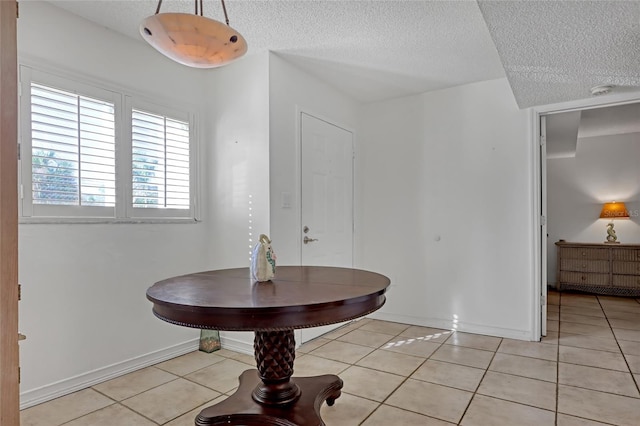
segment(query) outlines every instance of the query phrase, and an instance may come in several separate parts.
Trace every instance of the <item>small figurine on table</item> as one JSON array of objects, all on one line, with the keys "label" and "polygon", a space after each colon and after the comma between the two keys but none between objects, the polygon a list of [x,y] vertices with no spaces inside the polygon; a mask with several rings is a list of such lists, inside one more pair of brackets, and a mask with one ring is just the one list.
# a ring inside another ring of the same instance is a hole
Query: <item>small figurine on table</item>
[{"label": "small figurine on table", "polygon": [[258,242],[253,249],[252,253],[250,270],[251,272],[251,276],[254,281],[263,282],[271,280],[275,276],[276,262],[276,257],[271,245],[271,240],[266,235],[261,234]]}]

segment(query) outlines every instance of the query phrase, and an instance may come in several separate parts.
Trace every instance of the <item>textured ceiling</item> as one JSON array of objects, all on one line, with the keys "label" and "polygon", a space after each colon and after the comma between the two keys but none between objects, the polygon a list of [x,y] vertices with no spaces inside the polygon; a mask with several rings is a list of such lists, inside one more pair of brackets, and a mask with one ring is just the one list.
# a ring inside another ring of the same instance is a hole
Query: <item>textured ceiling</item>
[{"label": "textured ceiling", "polygon": [[[620,86],[616,91],[636,91],[640,82],[640,1],[532,1],[477,1],[339,0],[226,0],[231,25],[248,39],[249,53],[269,50],[364,103],[502,77],[507,75],[518,104],[522,108],[590,97],[589,88],[603,83]],[[67,1],[52,0],[48,2],[142,42],[138,32],[139,21],[156,11],[157,2],[153,0],[110,1],[106,0]],[[161,11],[194,12],[193,0],[164,0]],[[224,19],[218,0],[204,0],[205,16],[219,20]]]},{"label": "textured ceiling", "polygon": [[[226,0],[230,24],[246,38],[249,46],[249,53],[269,50],[359,100],[365,102],[380,100],[473,82],[505,77],[497,52],[475,1],[333,1],[323,0],[301,1],[297,0],[243,1]],[[91,1],[65,1],[51,0],[52,4],[143,42],[138,32],[140,20],[155,12],[157,2],[152,0],[116,1],[95,0]],[[161,12],[193,12],[195,3],[191,0],[163,0]],[[204,16],[223,21],[220,1],[204,0]]]},{"label": "textured ceiling", "polygon": [[640,84],[640,1],[491,1],[479,0],[479,5],[496,46],[517,102],[521,108],[590,97],[589,89],[594,86],[608,84],[617,85],[616,92],[637,91]]}]

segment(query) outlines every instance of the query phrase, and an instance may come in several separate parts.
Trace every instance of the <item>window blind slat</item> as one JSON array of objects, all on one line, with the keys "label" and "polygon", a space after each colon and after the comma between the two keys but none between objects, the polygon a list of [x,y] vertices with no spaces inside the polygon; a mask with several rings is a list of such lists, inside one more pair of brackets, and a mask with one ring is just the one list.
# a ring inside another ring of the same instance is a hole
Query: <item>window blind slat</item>
[{"label": "window blind slat", "polygon": [[133,161],[144,163],[160,163],[164,162],[165,154],[164,152],[154,151],[148,150],[144,153],[139,151],[134,154],[135,157]]},{"label": "window blind slat", "polygon": [[81,153],[86,155],[98,157],[108,159],[115,159],[115,153],[112,151],[97,148],[89,147],[84,147],[84,145],[81,149]]},{"label": "window blind slat", "polygon": [[156,187],[159,185],[163,185],[165,181],[161,178],[143,177],[138,177],[138,179],[135,179],[132,184],[134,189],[140,186],[147,185],[156,185]]},{"label": "window blind slat", "polygon": [[77,135],[69,136],[62,135],[58,134],[53,134],[45,132],[41,132],[34,129],[32,132],[32,146],[36,146],[39,144],[43,145],[44,144],[52,142],[55,142],[59,144],[65,144],[71,146],[77,147]]},{"label": "window blind slat", "polygon": [[143,153],[148,150],[153,151],[164,152],[164,143],[160,140],[156,139],[152,142],[137,138],[134,137],[133,141],[135,150],[139,151]]},{"label": "window blind slat", "polygon": [[32,129],[41,131],[46,133],[59,134],[67,136],[77,136],[77,126],[65,126],[58,122],[57,124],[53,121],[48,121],[44,118],[45,121],[38,121],[37,118],[32,120]]}]

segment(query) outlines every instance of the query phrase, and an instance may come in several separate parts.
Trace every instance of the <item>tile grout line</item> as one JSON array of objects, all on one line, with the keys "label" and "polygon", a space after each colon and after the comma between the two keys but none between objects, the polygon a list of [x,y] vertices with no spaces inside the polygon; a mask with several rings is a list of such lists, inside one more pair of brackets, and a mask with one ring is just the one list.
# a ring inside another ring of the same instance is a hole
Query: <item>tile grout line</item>
[{"label": "tile grout line", "polygon": [[[638,389],[638,384],[635,380],[625,356],[624,352],[620,346],[619,341],[615,333],[607,315],[606,310],[603,306],[599,295],[594,295],[602,312],[616,344],[619,352],[622,356],[624,360],[628,370],[626,373],[630,374],[636,385]],[[635,399],[639,398],[626,395],[600,390],[565,384],[564,386],[612,395],[620,397],[625,397]],[[560,354],[558,353],[558,375],[557,386],[556,409],[556,425],[559,414],[565,414],[558,412],[560,378],[559,374],[560,358]],[[589,367],[596,368],[614,372],[625,373],[618,370],[611,370],[606,368],[590,366],[586,366]],[[560,317],[562,316],[562,298],[565,296],[561,294],[560,305]],[[578,349],[584,349],[598,351],[597,349],[587,348],[582,348],[578,347]],[[572,414],[566,414],[566,415],[583,418]],[[584,336],[588,336],[591,338],[598,338],[587,334]],[[583,364],[578,364],[568,363],[568,364],[584,366]],[[558,351],[560,350],[560,340],[558,343]],[[611,351],[600,351],[605,352],[616,353]],[[591,421],[595,421],[594,419],[590,419],[584,418]],[[560,319],[559,320],[559,330],[560,328]],[[571,307],[575,305],[567,305]],[[592,308],[585,306],[585,308]]]},{"label": "tile grout line", "polygon": [[113,403],[95,410],[88,412],[78,416],[71,419],[58,424],[59,426],[63,426],[80,419],[84,417],[92,414],[103,409],[110,407],[119,403],[111,398],[108,398],[113,401]]},{"label": "tile grout line", "polygon": [[629,371],[631,378],[635,385],[640,397],[640,385],[634,374],[631,370],[631,366],[630,366],[625,353],[620,345],[618,337],[615,333],[607,315],[606,310],[602,308],[602,304],[599,297],[597,297],[598,302],[603,310],[604,315],[607,322],[608,323],[617,345],[623,358],[626,365]]},{"label": "tile grout line", "polygon": [[179,414],[163,423],[160,424],[161,426],[169,423],[181,417],[203,405],[209,405],[215,400],[223,396],[230,397],[235,391],[237,387],[233,388],[227,392],[222,392],[205,385],[196,382],[186,377],[186,376],[199,371],[203,370],[226,360],[232,360],[241,363],[245,364],[245,363],[234,358],[218,354],[217,355],[224,358],[224,360],[216,362],[202,368],[187,373],[183,375],[179,375],[178,377],[197,385],[204,387],[213,391],[219,394],[211,400]]},{"label": "tile grout line", "polygon": [[[628,371],[632,379],[636,385],[636,389],[638,389],[638,385],[631,370],[631,368],[627,360],[624,352],[621,347],[617,336],[614,331],[608,316],[605,310],[602,306],[602,304],[599,298],[600,297],[596,297],[602,309],[614,339],[619,350],[627,366]],[[639,392],[640,394],[640,389]]]},{"label": "tile grout line", "polygon": [[[133,408],[122,403],[122,402],[164,385],[174,382],[181,379],[213,391],[220,394],[213,399],[216,399],[225,394],[224,393],[196,382],[186,377],[188,375],[203,370],[226,360],[233,360],[240,362],[232,358],[226,357],[222,355],[216,355],[225,359],[213,363],[182,375],[164,369],[155,365],[149,367],[155,368],[166,373],[173,375],[176,378],[152,387],[136,394],[128,397],[120,401],[115,401],[120,405],[133,412],[156,424],[162,425],[170,422],[184,415],[197,407],[195,407],[179,414],[163,423],[159,423]],[[98,392],[102,393],[102,392],[95,390]],[[108,397],[105,393],[104,395]]]},{"label": "tile grout line", "polygon": [[[451,344],[447,343],[455,333],[452,333],[447,339],[439,343],[438,348],[434,351],[400,383],[382,402],[346,392],[345,393],[361,398],[366,399],[379,404],[379,406],[366,417],[363,421],[364,422],[383,405],[384,405],[394,392],[411,378],[411,376],[429,360],[455,365],[463,366],[480,370],[484,370],[483,376],[476,386],[474,391],[458,388],[448,385],[439,383],[431,382],[427,380],[413,379],[419,381],[456,390],[472,393],[471,397],[461,416],[460,421],[461,422],[475,396],[479,395],[507,402],[526,406],[551,412],[552,410],[525,403],[513,401],[489,395],[485,395],[478,392],[481,382],[489,371],[490,366],[498,352],[500,347],[504,341],[504,338],[500,338],[500,342],[494,351],[470,346]],[[431,358],[434,353],[445,345],[454,346],[493,353],[492,357],[487,367],[483,368],[474,367],[456,363],[445,360],[436,360]],[[499,373],[516,377],[520,377],[548,383],[553,383],[548,381],[510,373],[499,372]],[[387,405],[410,412],[436,419],[444,420],[407,409],[388,404]],[[509,355],[520,356],[526,358],[537,359],[554,362],[551,360],[547,360],[543,358],[539,358],[505,353]],[[407,337],[400,335],[405,331],[401,331],[395,338]],[[374,350],[384,350],[384,344]],[[389,373],[372,367],[371,370]],[[356,361],[357,362],[366,357],[366,356]],[[352,363],[351,366],[358,366]],[[555,383],[557,387],[557,378]],[[333,340],[336,340],[343,335]]]},{"label": "tile grout line", "polygon": [[[394,389],[394,390],[387,395],[379,404],[380,405],[368,415],[364,420],[358,424],[361,425],[375,412],[382,406],[385,405],[386,401],[403,385],[407,382],[412,375],[425,364],[436,351],[441,348],[444,343],[456,332],[453,332],[450,337],[449,337],[442,342],[439,342],[439,346],[415,368],[408,374],[404,378]],[[394,407],[399,409],[403,408],[393,406],[388,404],[388,406]],[[403,333],[401,332],[394,337],[398,337]],[[435,417],[427,416],[428,417],[436,419]],[[425,414],[419,413],[415,413],[418,414],[423,415]],[[380,350],[384,350],[385,349],[377,348]],[[414,412],[409,410],[405,411]],[[403,332],[407,330],[405,329]]]},{"label": "tile grout line", "polygon": [[[365,417],[359,424],[361,425],[369,419],[384,403],[393,393],[408,380],[409,376],[415,372],[426,360],[426,358],[422,363],[401,381],[382,401],[374,401],[378,403],[378,406]],[[382,346],[386,345],[388,342],[401,336],[402,333],[411,327],[407,327],[393,337],[387,342],[383,343],[380,347],[376,348],[371,352],[354,362],[351,366],[356,366],[357,362],[359,362],[367,356],[377,350],[381,350]],[[368,367],[357,366],[363,368],[367,368]],[[374,369],[373,369],[375,371],[379,371]],[[392,372],[388,374],[393,374]]]},{"label": "tile grout line", "polygon": [[[353,329],[332,339],[326,339],[329,340],[306,354],[333,361],[342,362],[310,353],[331,342],[336,342],[349,343],[369,348],[371,347],[350,342],[345,342],[338,339],[354,331],[358,330],[363,326],[371,322],[369,321]],[[351,394],[348,392],[343,392],[346,394],[365,399],[376,403],[379,405],[365,417],[359,424],[360,425],[368,420],[367,419],[381,407],[386,399],[392,394],[407,380],[408,375],[382,402],[373,400],[360,396]],[[389,342],[385,342],[378,347],[374,347],[372,351],[363,356],[352,363],[344,363],[348,365],[348,367],[341,371],[343,372],[352,367],[369,368],[356,365],[359,362],[375,351],[379,349]],[[391,335],[384,333],[377,333],[380,334],[385,334],[393,337],[388,341],[390,341],[398,337],[410,327],[408,327],[395,335]],[[392,374],[394,373],[391,373],[375,369],[371,370]],[[359,330],[362,331],[367,331],[369,330]],[[377,332],[368,331],[373,333]],[[323,337],[322,335],[317,337]],[[347,326],[352,324],[348,324]]]},{"label": "tile grout line", "polygon": [[493,362],[498,351],[504,340],[502,337],[491,358],[491,359],[484,370],[484,372],[476,387],[460,418],[457,423],[459,426],[462,421],[467,413],[468,409],[478,393],[478,391],[489,370],[490,367]]},{"label": "tile grout line", "polygon": [[556,359],[556,381],[555,385],[556,390],[555,407],[555,424],[558,424],[559,409],[559,405],[560,373],[559,369],[560,363],[560,330],[562,314],[562,295],[560,292],[558,295],[559,310],[558,315],[558,341]]},{"label": "tile grout line", "polygon": [[[313,351],[331,342],[336,342],[349,343],[370,348],[369,346],[361,345],[355,343],[349,342],[345,342],[338,339],[352,332],[360,329],[361,327],[369,322],[361,325],[351,330],[346,333],[340,335],[319,346],[318,348],[314,348]],[[365,399],[374,402],[378,404],[378,406],[362,420],[359,424],[363,423],[374,413],[378,410],[381,405],[382,407],[382,402],[373,400],[360,396],[351,394],[348,392],[343,392],[346,394]],[[352,363],[344,363],[349,366],[341,371],[343,372],[354,366],[362,368],[368,368],[356,365],[358,362],[365,358],[370,354],[379,349],[379,347],[373,348],[373,350],[362,357],[358,359]],[[395,335],[391,335],[384,333],[377,333],[379,334],[383,334],[387,335],[392,336],[389,341],[394,339],[400,335],[406,329]],[[339,362],[341,361],[334,360],[317,355],[314,355],[309,352],[308,354],[321,358]],[[386,344],[388,342],[384,342],[380,347]],[[396,388],[390,393],[395,392]],[[379,370],[371,369],[373,370],[383,372]],[[359,330],[362,331],[369,331],[367,330]],[[341,393],[343,393],[342,391],[341,389]],[[376,332],[371,332],[374,333]],[[318,336],[321,337],[323,336]],[[391,374],[393,373],[388,373]]]}]

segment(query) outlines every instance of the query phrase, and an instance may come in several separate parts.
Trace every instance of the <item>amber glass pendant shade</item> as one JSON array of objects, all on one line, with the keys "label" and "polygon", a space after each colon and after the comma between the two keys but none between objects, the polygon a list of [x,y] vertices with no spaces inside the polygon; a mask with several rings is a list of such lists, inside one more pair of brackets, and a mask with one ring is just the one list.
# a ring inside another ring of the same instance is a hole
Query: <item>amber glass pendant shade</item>
[{"label": "amber glass pendant shade", "polygon": [[143,20],[140,26],[140,32],[143,38],[158,51],[173,60],[184,65],[197,68],[214,68],[229,63],[245,54],[247,50],[247,44],[243,36],[226,24],[202,16],[183,13],[158,13]]},{"label": "amber glass pendant shade", "polygon": [[221,1],[225,17],[226,24],[203,16],[203,0],[195,0],[195,14],[179,13],[159,13],[163,0],[159,0],[155,14],[143,20],[140,26],[140,32],[143,38],[154,48],[169,58],[184,65],[197,68],[215,68],[229,63],[245,54],[247,50],[246,40],[235,30],[229,26],[229,21],[224,0]]}]

